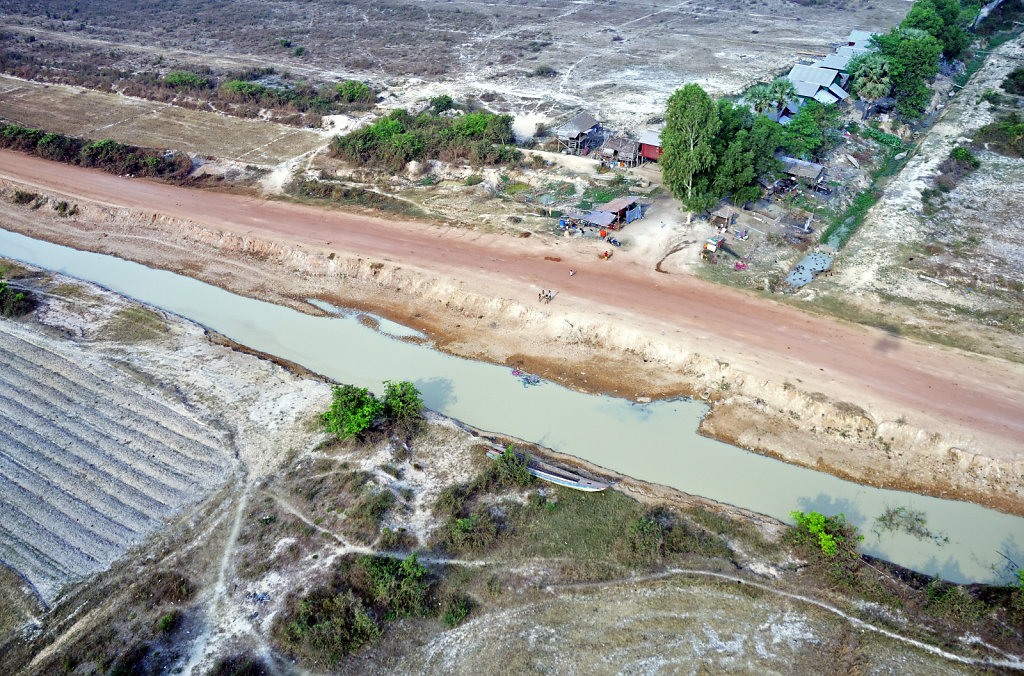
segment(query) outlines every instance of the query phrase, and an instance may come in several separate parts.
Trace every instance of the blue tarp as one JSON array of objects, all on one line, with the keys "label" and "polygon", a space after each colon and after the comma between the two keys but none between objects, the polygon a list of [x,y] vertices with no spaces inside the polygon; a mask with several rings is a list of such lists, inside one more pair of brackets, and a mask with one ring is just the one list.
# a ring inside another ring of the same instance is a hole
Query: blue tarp
[{"label": "blue tarp", "polygon": [[626,211],[625,218],[627,224],[639,219],[642,217],[642,207],[638,204],[632,209]]}]

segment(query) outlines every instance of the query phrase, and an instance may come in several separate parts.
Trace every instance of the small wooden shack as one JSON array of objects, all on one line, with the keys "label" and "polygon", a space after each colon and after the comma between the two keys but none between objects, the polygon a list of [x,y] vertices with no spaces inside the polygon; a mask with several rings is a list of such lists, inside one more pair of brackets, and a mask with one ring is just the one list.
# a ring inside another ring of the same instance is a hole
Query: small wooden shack
[{"label": "small wooden shack", "polygon": [[589,149],[599,143],[600,131],[600,123],[586,111],[579,113],[556,129],[556,135],[559,150],[571,153],[578,153]]},{"label": "small wooden shack", "polygon": [[648,130],[643,133],[639,140],[640,148],[640,155],[644,161],[657,161],[662,153],[660,135],[660,131]]},{"label": "small wooden shack", "polygon": [[622,137],[613,136],[606,140],[602,149],[602,159],[608,166],[617,166],[632,167],[636,165],[639,159],[639,144],[635,141]]},{"label": "small wooden shack", "polygon": [[823,170],[822,165],[786,156],[777,154],[777,158],[783,163],[783,169],[786,174],[799,180],[811,183],[815,183],[820,180]]},{"label": "small wooden shack", "polygon": [[622,226],[642,217],[642,208],[638,202],[638,198],[634,196],[626,196],[611,201],[594,208],[596,213],[608,214],[612,217],[607,226],[616,229],[621,228]]}]

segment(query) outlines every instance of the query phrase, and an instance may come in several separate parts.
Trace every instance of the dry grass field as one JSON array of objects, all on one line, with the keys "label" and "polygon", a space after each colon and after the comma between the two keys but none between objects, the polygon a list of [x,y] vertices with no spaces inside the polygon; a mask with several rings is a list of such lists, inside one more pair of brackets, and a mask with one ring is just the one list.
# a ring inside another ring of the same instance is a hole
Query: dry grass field
[{"label": "dry grass field", "polygon": [[107,138],[144,147],[165,148],[257,165],[277,165],[323,146],[327,139],[315,132],[258,120],[249,120],[183,108],[63,85],[47,85],[0,76],[0,116],[20,124],[97,140]]},{"label": "dry grass field", "polygon": [[905,1],[835,0],[825,3],[784,0],[736,0],[720,3],[697,3],[690,0],[665,5],[644,0],[576,3],[548,0],[484,4],[467,0],[411,2],[407,0],[285,3],[262,1],[120,3],[103,0],[78,3],[71,13],[63,2],[6,2],[10,49],[38,55],[45,61],[71,60],[95,64],[94,72],[107,68],[164,72],[175,67],[210,67],[220,74],[248,66],[269,66],[297,77],[323,82],[354,76],[387,90],[400,105],[442,92],[473,98],[494,109],[555,119],[581,106],[616,124],[636,129],[658,115],[668,95],[684,82],[697,80],[714,94],[733,93],[787,69],[798,59],[828,52],[853,29],[884,30],[899,22],[909,7]]}]

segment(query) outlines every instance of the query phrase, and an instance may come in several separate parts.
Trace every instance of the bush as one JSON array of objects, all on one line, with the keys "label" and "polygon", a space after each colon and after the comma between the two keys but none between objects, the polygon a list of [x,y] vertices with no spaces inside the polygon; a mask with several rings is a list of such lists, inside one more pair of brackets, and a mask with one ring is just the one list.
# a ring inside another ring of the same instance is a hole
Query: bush
[{"label": "bush", "polygon": [[272,673],[260,659],[244,655],[236,655],[236,656],[220,658],[215,664],[207,676],[262,676],[268,673]]},{"label": "bush", "polygon": [[342,590],[331,587],[320,587],[302,597],[292,595],[286,603],[286,608],[277,616],[272,629],[272,634],[288,652],[316,666],[323,667],[334,665],[345,656],[374,641],[381,635],[382,631],[369,615],[361,599],[350,590]]},{"label": "bush", "polygon": [[1011,113],[998,120],[982,127],[976,134],[975,140],[986,143],[987,148],[1001,154],[1011,157],[1024,157],[1024,120],[1016,113]]},{"label": "bush", "polygon": [[357,565],[367,574],[371,581],[368,592],[374,604],[387,610],[390,617],[405,618],[426,616],[430,614],[429,592],[431,587],[426,568],[418,562],[418,555],[414,552],[403,560],[381,556],[364,556],[358,560]]},{"label": "bush", "polygon": [[390,381],[384,381],[385,391],[382,403],[385,418],[389,424],[395,425],[406,430],[412,430],[418,427],[422,420],[423,404],[421,394],[415,386],[409,381],[394,382]]},{"label": "bush", "polygon": [[409,161],[437,159],[450,162],[465,161],[476,164],[491,164],[514,163],[522,157],[519,151],[506,145],[512,141],[511,116],[477,112],[454,117],[441,116],[428,112],[413,116],[404,110],[398,110],[372,124],[342,136],[336,136],[331,143],[331,154],[347,161],[399,172]]},{"label": "bush", "polygon": [[530,486],[535,482],[535,478],[528,470],[529,456],[514,452],[514,446],[510,444],[496,463],[497,475],[497,483],[502,486],[513,488]]},{"label": "bush", "polygon": [[362,82],[354,80],[347,80],[335,85],[338,97],[340,101],[351,104],[356,103],[374,103],[376,100],[376,93],[368,86]]},{"label": "bush", "polygon": [[439,537],[440,543],[449,551],[454,553],[475,552],[482,551],[492,544],[497,536],[497,526],[490,514],[485,509],[481,509],[466,518],[453,517],[447,520],[440,530]]},{"label": "bush", "polygon": [[363,540],[371,540],[378,531],[382,520],[396,500],[394,494],[387,490],[377,491],[368,489],[346,513],[346,526]]},{"label": "bush", "polygon": [[653,563],[662,557],[665,532],[665,527],[649,515],[636,520],[630,527],[629,534],[630,551],[637,560],[646,563]]},{"label": "bush", "polygon": [[1000,85],[1006,92],[1018,95],[1024,95],[1024,67],[1019,67],[1012,70]]},{"label": "bush", "polygon": [[447,598],[442,606],[442,620],[446,626],[453,628],[461,624],[471,611],[471,604],[469,600],[464,598],[459,599],[453,598]]},{"label": "bush", "polygon": [[25,205],[34,202],[39,196],[38,194],[33,192],[15,189],[13,198],[13,202],[18,205]]},{"label": "bush", "polygon": [[465,180],[465,186],[474,186],[479,184],[483,182],[483,177],[476,174],[468,176]]},{"label": "bush", "polygon": [[163,81],[169,86],[176,89],[187,89],[191,90],[202,89],[207,89],[211,87],[211,83],[208,78],[198,74],[181,70],[170,72]]},{"label": "bush", "polygon": [[837,581],[848,579],[856,569],[859,562],[858,544],[863,538],[854,526],[847,522],[844,514],[825,516],[817,512],[792,511],[789,516],[798,524],[787,533],[787,537],[804,551],[807,556],[817,563],[824,565],[831,576]]},{"label": "bush", "polygon": [[361,438],[381,416],[384,411],[384,405],[366,388],[360,388],[350,385],[335,385],[332,390],[332,403],[330,409],[321,415],[321,421],[326,431],[339,439]]}]

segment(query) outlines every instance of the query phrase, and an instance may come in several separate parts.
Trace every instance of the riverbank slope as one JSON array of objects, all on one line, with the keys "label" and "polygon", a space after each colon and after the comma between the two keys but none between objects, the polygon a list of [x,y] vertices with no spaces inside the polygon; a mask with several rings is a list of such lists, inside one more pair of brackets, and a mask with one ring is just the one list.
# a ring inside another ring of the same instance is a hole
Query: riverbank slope
[{"label": "riverbank slope", "polygon": [[[521,367],[576,388],[627,397],[696,395],[714,403],[702,431],[752,450],[868,484],[969,500],[1018,515],[1024,513],[1024,422],[1017,405],[1024,387],[1021,365],[912,342],[878,331],[809,317],[794,309],[680,275],[659,275],[625,251],[603,263],[578,241],[507,238],[471,231],[384,220],[301,205],[186,189],[112,176],[3,151],[0,156],[0,209],[6,229],[78,248],[107,253],[198,278],[238,293],[319,313],[303,299],[318,298],[345,306],[367,309],[426,332],[439,349],[458,355]],[[63,219],[51,208],[12,204],[15,189],[37,193],[49,204],[63,199],[79,206],[78,215]],[[553,303],[538,303],[540,289],[557,291]]]}]

